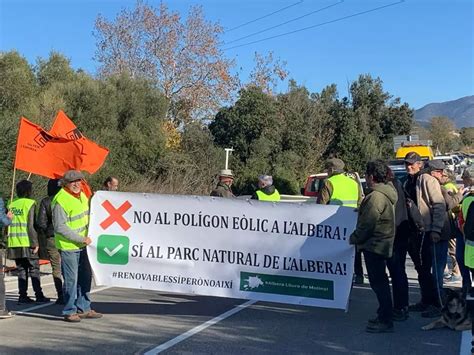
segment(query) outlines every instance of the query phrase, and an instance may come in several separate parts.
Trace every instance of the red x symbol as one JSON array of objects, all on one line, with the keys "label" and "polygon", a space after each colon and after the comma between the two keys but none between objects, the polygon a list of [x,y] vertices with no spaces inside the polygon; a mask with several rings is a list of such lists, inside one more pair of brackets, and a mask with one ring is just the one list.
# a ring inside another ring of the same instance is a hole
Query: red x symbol
[{"label": "red x symbol", "polygon": [[129,201],[124,202],[120,207],[116,209],[108,200],[107,200],[102,203],[102,205],[107,211],[110,215],[104,221],[99,224],[105,230],[115,222],[117,222],[124,231],[126,231],[131,227],[129,223],[124,219],[123,214],[132,206]]}]

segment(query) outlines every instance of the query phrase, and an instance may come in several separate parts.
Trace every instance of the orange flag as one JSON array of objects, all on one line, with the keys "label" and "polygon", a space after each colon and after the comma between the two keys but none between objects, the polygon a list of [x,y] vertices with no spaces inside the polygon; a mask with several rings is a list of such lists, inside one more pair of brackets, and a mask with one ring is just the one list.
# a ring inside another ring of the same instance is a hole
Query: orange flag
[{"label": "orange flag", "polygon": [[103,164],[109,152],[107,149],[84,137],[83,135],[76,126],[62,110],[60,110],[57,115],[53,126],[49,132],[52,136],[64,138],[78,142],[82,148],[81,155],[81,162],[80,166],[76,166],[75,169],[87,171],[92,174],[96,172]]},{"label": "orange flag", "polygon": [[20,126],[16,150],[15,168],[50,178],[60,178],[68,170],[75,169],[82,164],[82,147],[78,142],[59,137],[54,137],[39,126],[22,117],[20,122]]}]

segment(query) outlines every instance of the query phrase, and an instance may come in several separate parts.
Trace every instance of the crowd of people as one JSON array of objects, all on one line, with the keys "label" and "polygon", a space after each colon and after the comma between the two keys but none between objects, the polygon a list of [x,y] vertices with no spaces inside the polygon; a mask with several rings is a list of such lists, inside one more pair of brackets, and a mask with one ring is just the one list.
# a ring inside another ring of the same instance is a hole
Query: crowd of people
[{"label": "crowd of people", "polygon": [[[350,241],[364,256],[370,285],[376,295],[379,304],[376,317],[368,320],[366,331],[374,333],[390,332],[394,330],[393,321],[406,321],[410,313],[419,312],[423,318],[439,318],[446,300],[445,289],[447,262],[450,241],[454,248],[450,254],[455,261],[452,266],[459,269],[462,276],[462,297],[466,297],[471,287],[470,264],[464,262],[465,246],[464,240],[470,241],[474,232],[472,228],[474,209],[471,205],[474,195],[474,190],[470,190],[474,183],[474,177],[467,168],[463,174],[463,187],[458,188],[451,178],[443,161],[436,159],[424,162],[416,152],[410,152],[405,156],[406,179],[403,183],[396,178],[386,163],[379,160],[367,163],[365,175],[369,191],[359,206],[356,230],[351,234]],[[408,280],[405,266],[408,253],[417,272],[420,289],[420,299],[417,303],[409,304]],[[388,276],[387,269],[392,283],[391,291]]]},{"label": "crowd of people", "polygon": [[[47,303],[51,301],[42,291],[39,265],[40,245],[44,245],[42,253],[50,260],[55,288],[57,293],[56,304],[63,305],[62,315],[65,321],[75,323],[85,319],[93,319],[102,318],[101,314],[92,309],[89,296],[92,280],[92,273],[87,254],[87,247],[92,241],[87,234],[89,221],[89,199],[82,190],[84,176],[80,171],[70,170],[60,179],[49,179],[47,187],[47,196],[41,200],[36,214],[36,201],[32,199],[33,185],[29,180],[21,180],[16,185],[16,198],[12,200],[6,208],[0,198],[0,227],[8,227],[6,243],[6,252],[0,247],[0,262],[2,266],[0,273],[0,319],[12,318],[13,314],[6,308],[4,274],[3,266],[5,257],[15,262],[18,281],[19,298],[17,304]],[[104,181],[103,189],[113,191],[118,190],[118,178],[110,177]],[[35,299],[28,297],[28,282],[30,278],[35,295]]]},{"label": "crowd of people", "polygon": [[[345,164],[340,158],[327,159],[325,166],[328,176],[319,190],[316,203],[358,208],[357,226],[350,238],[350,243],[356,246],[354,265],[354,284],[364,284],[362,257],[363,253],[370,285],[376,295],[379,305],[376,317],[368,320],[366,330],[373,333],[390,332],[394,330],[393,321],[406,321],[411,313],[419,313],[426,318],[440,317],[445,300],[445,283],[462,281],[462,297],[466,297],[471,287],[471,268],[474,268],[474,203],[474,175],[469,168],[462,173],[463,186],[459,187],[442,160],[423,161],[417,152],[409,152],[404,160],[407,177],[401,182],[383,160],[367,162],[365,177],[368,188],[365,198],[360,183],[345,171]],[[251,198],[266,201],[280,201],[280,196],[270,175],[263,175],[258,178],[258,188]],[[417,303],[409,304],[409,285],[406,270],[407,254],[411,258],[418,276],[420,299]],[[216,187],[210,195],[230,198],[235,197],[231,188],[234,177],[230,170],[222,170]],[[451,259],[448,264],[448,255]]]},{"label": "crowd of people", "polygon": [[[345,162],[334,157],[326,162],[327,178],[320,189],[316,203],[356,208],[358,215],[356,228],[350,237],[350,243],[355,245],[354,283],[364,283],[362,260],[363,253],[370,286],[375,293],[379,304],[375,318],[368,320],[366,330],[373,333],[390,332],[394,330],[393,321],[407,321],[411,312],[420,312],[422,317],[439,317],[444,303],[445,293],[444,285],[447,277],[462,279],[462,295],[466,298],[471,288],[471,271],[474,267],[474,175],[468,168],[462,175],[464,186],[458,187],[449,174],[443,161],[436,159],[424,162],[416,152],[409,152],[404,159],[407,176],[405,181],[398,180],[384,160],[367,162],[365,174],[367,191],[363,191],[360,183],[345,171]],[[36,201],[32,199],[33,184],[26,179],[16,183],[16,196],[6,208],[0,198],[0,225],[8,228],[6,251],[0,247],[2,266],[5,257],[15,261],[18,276],[19,304],[51,302],[42,292],[39,268],[39,246],[43,244],[43,254],[51,261],[52,273],[57,294],[56,303],[64,306],[62,314],[66,322],[79,322],[84,319],[97,319],[103,316],[91,308],[90,293],[92,277],[86,246],[93,242],[87,234],[89,219],[89,200],[82,190],[83,173],[71,169],[60,179],[48,181],[47,196],[42,199],[36,214]],[[258,187],[251,198],[263,201],[281,201],[271,175],[260,175],[257,181]],[[406,264],[407,254],[413,260],[420,287],[420,301],[410,305]],[[232,185],[234,178],[231,170],[225,169],[219,173],[219,181],[211,196],[233,198]],[[5,304],[4,270],[0,274],[0,319],[12,317]],[[103,189],[113,191],[118,190],[118,178],[110,177],[104,181]],[[34,300],[28,296],[28,279],[31,279],[35,296]],[[448,254],[452,259],[449,273]],[[391,289],[386,269],[391,279]]]}]

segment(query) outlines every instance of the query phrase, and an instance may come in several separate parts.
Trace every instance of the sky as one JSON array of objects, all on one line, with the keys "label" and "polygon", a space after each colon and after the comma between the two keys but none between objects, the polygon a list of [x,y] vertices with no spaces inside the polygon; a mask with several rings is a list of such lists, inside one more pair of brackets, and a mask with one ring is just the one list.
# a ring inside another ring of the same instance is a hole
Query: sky
[{"label": "sky", "polygon": [[[220,23],[226,30],[222,36],[224,52],[227,57],[236,59],[236,69],[244,79],[252,69],[255,52],[266,54],[271,51],[275,57],[287,62],[289,77],[313,92],[319,92],[328,85],[335,83],[341,97],[347,95],[348,83],[367,73],[382,79],[386,91],[417,109],[429,103],[452,100],[474,94],[474,1],[470,0],[255,0],[167,0],[165,4],[185,17],[191,5],[201,5],[208,20]],[[57,51],[69,58],[73,67],[95,74],[99,64],[93,59],[96,48],[96,40],[93,35],[94,23],[99,13],[112,21],[123,8],[133,9],[135,0],[0,0],[0,51],[16,50],[34,65],[38,57],[47,58],[51,51]],[[230,42],[277,25],[281,26],[235,42]],[[306,28],[312,28],[270,39],[266,38]],[[160,0],[147,0],[148,5],[159,6]],[[282,92],[287,89],[287,81],[277,87]]]}]

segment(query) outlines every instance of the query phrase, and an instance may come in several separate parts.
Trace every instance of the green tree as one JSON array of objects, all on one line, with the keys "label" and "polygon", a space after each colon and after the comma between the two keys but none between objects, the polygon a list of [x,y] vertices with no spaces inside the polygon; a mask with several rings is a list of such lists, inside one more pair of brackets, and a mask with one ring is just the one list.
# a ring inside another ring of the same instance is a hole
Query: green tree
[{"label": "green tree", "polygon": [[47,87],[53,85],[53,83],[66,83],[70,82],[74,80],[75,74],[74,70],[70,67],[70,60],[61,54],[54,51],[50,53],[48,60],[40,58],[37,61],[35,69],[38,82],[39,86]]},{"label": "green tree", "polygon": [[465,127],[460,130],[460,135],[461,141],[464,146],[469,149],[472,148],[474,148],[474,127]]},{"label": "green tree", "polygon": [[239,98],[234,106],[221,109],[215,117],[214,121],[210,123],[209,128],[217,145],[223,147],[233,147],[235,150],[234,155],[238,157],[241,162],[246,163],[251,153],[251,144],[256,140],[270,127],[276,113],[276,102],[274,98],[262,92],[262,89],[253,86],[241,90],[239,93]]},{"label": "green tree", "polygon": [[433,117],[430,122],[430,128],[429,128],[431,140],[433,141],[433,146],[442,153],[445,153],[451,151],[455,145],[456,138],[454,134],[456,129],[454,122],[447,117]]}]

